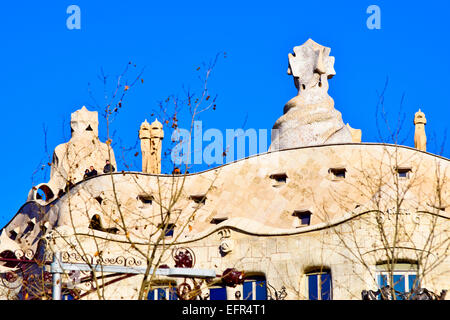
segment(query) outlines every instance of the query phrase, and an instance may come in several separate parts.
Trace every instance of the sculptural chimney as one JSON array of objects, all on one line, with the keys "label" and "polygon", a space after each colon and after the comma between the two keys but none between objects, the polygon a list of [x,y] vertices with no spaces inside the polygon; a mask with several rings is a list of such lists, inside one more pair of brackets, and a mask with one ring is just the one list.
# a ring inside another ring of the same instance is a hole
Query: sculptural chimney
[{"label": "sculptural chimney", "polygon": [[289,61],[288,74],[293,76],[294,84],[298,91],[297,96],[288,101],[284,107],[284,114],[274,123],[269,151],[315,145],[337,143],[352,143],[352,135],[349,129],[344,123],[340,112],[334,108],[334,101],[328,94],[328,80],[335,76],[334,63],[334,57],[329,56],[331,49],[323,46],[309,39],[303,45],[294,47],[293,54],[289,53],[288,57]]},{"label": "sculptural chimney", "polygon": [[162,128],[162,124],[156,119],[153,123],[149,124],[146,120],[142,123],[139,132],[139,137],[141,140],[142,166],[142,170],[144,173],[161,174],[161,163],[162,141],[164,137],[164,132]]},{"label": "sculptural chimney", "polygon": [[426,117],[425,119],[425,115],[419,108],[419,111],[415,113],[414,121],[415,129],[415,133],[414,140],[415,148],[422,151],[426,151],[426,147],[427,141],[425,130],[425,125],[427,122]]}]

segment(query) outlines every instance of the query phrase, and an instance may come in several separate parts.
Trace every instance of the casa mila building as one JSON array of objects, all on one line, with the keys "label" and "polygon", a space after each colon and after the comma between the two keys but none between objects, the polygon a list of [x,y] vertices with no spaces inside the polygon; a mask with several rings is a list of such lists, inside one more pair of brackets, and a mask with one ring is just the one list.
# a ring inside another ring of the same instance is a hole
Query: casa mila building
[{"label": "casa mila building", "polygon": [[[164,143],[164,126],[157,120],[142,123],[138,133],[141,142],[142,172],[118,170],[110,140],[101,143],[98,136],[98,114],[83,107],[71,114],[72,135],[69,141],[55,147],[52,160],[50,180],[34,186],[12,220],[0,231],[0,298],[5,299],[168,299],[250,300],[411,299],[445,299],[450,279],[449,237],[450,233],[450,160],[426,151],[425,115],[420,109],[410,120],[415,127],[414,148],[395,144],[362,142],[362,131],[345,124],[328,91],[330,79],[335,75],[334,62],[330,49],[309,39],[288,55],[290,74],[299,93],[285,104],[283,115],[274,123],[269,151],[195,173],[176,172],[161,174],[161,150]],[[97,174],[90,174],[90,166],[98,170]]]}]

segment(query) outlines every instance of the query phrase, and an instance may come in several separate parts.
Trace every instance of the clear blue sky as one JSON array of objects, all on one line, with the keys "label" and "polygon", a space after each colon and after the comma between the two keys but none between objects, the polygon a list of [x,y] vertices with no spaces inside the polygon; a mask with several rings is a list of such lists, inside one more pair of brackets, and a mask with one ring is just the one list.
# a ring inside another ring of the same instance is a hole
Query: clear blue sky
[{"label": "clear blue sky", "polygon": [[[196,67],[224,50],[228,57],[219,61],[210,81],[210,90],[218,94],[217,110],[204,117],[204,127],[221,129],[245,127],[270,129],[282,112],[284,104],[297,93],[292,80],[287,74],[287,53],[310,38],[321,44],[332,48],[331,55],[336,56],[335,69],[337,74],[330,82],[330,93],[345,122],[363,130],[363,142],[379,142],[375,117],[377,93],[383,89],[387,76],[389,80],[385,104],[395,126],[402,94],[404,98],[402,111],[407,116],[403,131],[411,133],[404,144],[413,146],[413,114],[420,107],[427,115],[428,150],[437,153],[450,117],[450,98],[447,79],[450,67],[448,34],[449,30],[450,1],[408,1],[274,1],[270,3],[259,1],[101,1],[7,1],[0,7],[1,63],[0,91],[3,122],[0,128],[4,153],[0,159],[3,170],[1,226],[7,223],[25,201],[32,184],[32,175],[41,161],[45,160],[43,125],[47,127],[49,153],[69,135],[70,113],[83,105],[89,105],[88,82],[95,83],[101,67],[109,74],[118,74],[129,61],[145,68],[144,83],[135,87],[128,97],[125,109],[112,125],[125,146],[135,145],[138,128],[144,119],[152,120],[151,114],[158,102],[171,94],[181,94],[183,85],[196,87]],[[69,30],[66,26],[67,6],[77,4],[81,10],[81,30]],[[381,10],[381,30],[369,30],[366,25],[368,5],[377,4]],[[35,183],[46,182],[49,176],[35,175]],[[135,169],[140,170],[139,158],[130,160],[139,165]],[[444,150],[443,156],[449,157],[449,150]],[[104,136],[103,124],[99,129]]]}]

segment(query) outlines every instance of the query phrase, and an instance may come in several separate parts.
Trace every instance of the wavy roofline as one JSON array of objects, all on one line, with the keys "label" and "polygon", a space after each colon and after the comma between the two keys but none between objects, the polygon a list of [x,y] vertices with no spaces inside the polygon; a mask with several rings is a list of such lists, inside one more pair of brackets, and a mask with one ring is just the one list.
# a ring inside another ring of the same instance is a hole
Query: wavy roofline
[{"label": "wavy roofline", "polygon": [[[170,174],[155,174],[136,171],[124,171],[99,174],[99,175],[82,180],[73,185],[71,189],[72,190],[82,184],[93,179],[109,175],[124,175],[135,174],[143,176],[168,177],[181,177],[185,176],[187,177],[199,175],[212,171],[217,170],[230,165],[253,158],[279,152],[283,152],[296,150],[331,147],[340,146],[381,146],[405,149],[421,153],[450,162],[450,159],[448,158],[425,151],[419,150],[415,148],[407,146],[394,144],[374,142],[363,142],[359,143],[353,142],[351,143],[343,143],[323,144],[289,148],[278,150],[269,151],[253,155],[240,159],[235,160],[209,169],[192,173]],[[40,203],[34,200],[30,200],[25,202],[5,226],[0,229],[0,234],[13,221],[20,212],[23,207],[30,203],[34,203],[38,205],[43,206]],[[55,199],[44,206],[53,205],[68,193],[63,196]]]}]

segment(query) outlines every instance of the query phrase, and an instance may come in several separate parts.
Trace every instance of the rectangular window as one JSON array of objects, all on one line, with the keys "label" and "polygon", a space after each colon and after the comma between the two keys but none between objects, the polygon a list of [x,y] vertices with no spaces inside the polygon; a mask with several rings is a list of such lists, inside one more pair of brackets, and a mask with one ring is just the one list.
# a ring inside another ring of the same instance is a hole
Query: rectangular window
[{"label": "rectangular window", "polygon": [[145,195],[140,195],[138,196],[138,200],[142,202],[144,204],[146,204],[151,205],[153,200],[153,196],[144,194]]},{"label": "rectangular window", "polygon": [[306,226],[310,225],[311,219],[311,212],[306,210],[307,211],[294,211],[293,216],[295,216],[299,219],[300,225],[301,226]]},{"label": "rectangular window", "polygon": [[332,179],[345,179],[346,173],[346,169],[344,168],[331,168],[330,167],[329,172],[332,176]]},{"label": "rectangular window", "polygon": [[155,288],[151,290],[149,290],[148,296],[148,300],[177,300],[178,298],[175,287],[173,286],[169,286],[171,287],[165,287]]},{"label": "rectangular window", "polygon": [[[169,224],[165,227],[167,228],[164,230],[166,238],[167,237],[172,237],[174,233],[174,230],[176,226],[175,224]],[[162,230],[164,229],[164,225],[163,224],[159,224],[158,227],[159,228]]]},{"label": "rectangular window", "polygon": [[307,274],[307,291],[309,300],[332,300],[332,282],[331,273],[328,271],[324,272]]},{"label": "rectangular window", "polygon": [[243,285],[242,298],[244,300],[267,300],[267,290],[265,277],[257,276],[259,277],[254,277],[248,278],[244,281]]},{"label": "rectangular window", "polygon": [[287,182],[287,177],[286,173],[279,173],[275,174],[271,174],[269,177],[274,180],[275,180],[277,184],[283,184]]},{"label": "rectangular window", "polygon": [[396,170],[399,178],[404,179],[408,179],[410,176],[411,170],[412,172],[411,168],[405,168],[397,167]]},{"label": "rectangular window", "polygon": [[200,195],[192,195],[190,196],[190,200],[192,200],[197,204],[203,204],[203,206],[206,202],[206,195],[202,194]]},{"label": "rectangular window", "polygon": [[[394,271],[390,273],[387,270],[387,265],[377,265],[378,273],[378,284],[379,288],[385,287],[388,285],[396,291],[395,295],[397,300],[403,299],[401,294],[409,292],[415,287],[417,287],[421,284],[417,276],[417,265],[413,264],[396,264],[394,267]],[[390,274],[392,275],[392,283],[390,283]]]}]

